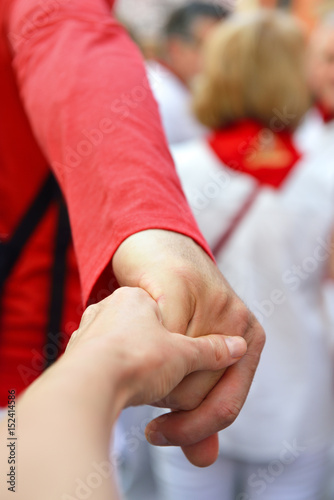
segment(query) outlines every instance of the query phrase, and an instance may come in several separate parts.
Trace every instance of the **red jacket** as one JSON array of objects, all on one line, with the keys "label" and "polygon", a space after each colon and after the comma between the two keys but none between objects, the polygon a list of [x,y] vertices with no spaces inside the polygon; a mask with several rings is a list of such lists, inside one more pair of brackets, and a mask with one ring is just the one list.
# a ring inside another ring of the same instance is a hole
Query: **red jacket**
[{"label": "red jacket", "polygon": [[[149,89],[140,54],[123,29],[110,15],[111,2],[104,0],[54,0],[50,2],[35,0],[2,0],[0,8],[0,110],[0,237],[3,242],[8,241],[45,181],[51,167],[61,187],[68,209],[74,246],[70,246],[67,253],[66,282],[61,330],[62,346],[77,326],[82,309],[89,297],[99,301],[115,287],[110,265],[111,258],[122,241],[135,232],[155,228],[177,231],[191,237],[203,247],[207,248],[187,205],[171,159],[161,127],[156,104]],[[0,407],[7,402],[7,390],[14,388],[19,392],[41,372],[45,355],[45,343],[50,295],[50,274],[52,269],[55,229],[59,208],[53,202],[24,249],[4,287],[1,300],[0,335]]]}]

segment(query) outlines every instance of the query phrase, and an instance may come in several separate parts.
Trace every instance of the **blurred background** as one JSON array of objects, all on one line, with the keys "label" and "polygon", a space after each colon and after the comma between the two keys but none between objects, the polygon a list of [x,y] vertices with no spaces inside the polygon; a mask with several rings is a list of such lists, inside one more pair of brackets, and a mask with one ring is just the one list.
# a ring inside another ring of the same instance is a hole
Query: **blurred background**
[{"label": "blurred background", "polygon": [[[191,2],[183,0],[118,0],[116,4],[116,11],[119,17],[126,25],[134,36],[140,43],[144,53],[148,57],[152,57],[159,46],[159,40],[162,29],[166,20],[174,9]],[[229,8],[235,11],[254,9],[259,7],[280,8],[286,9],[305,21],[310,30],[314,27],[320,18],[330,11],[334,9],[334,0],[222,0],[218,0],[214,2],[207,1],[207,3]]]},{"label": "blurred background", "polygon": [[[173,17],[173,13],[181,7],[194,2],[182,0],[117,0],[116,5],[116,15],[125,26],[133,39],[140,48],[147,63],[148,75],[153,92],[158,103],[168,142],[171,146],[188,140],[205,136],[208,130],[190,116],[187,107],[189,103],[193,80],[198,71],[196,58],[198,54],[211,25],[193,25],[191,35],[185,28],[187,23]],[[152,417],[152,410],[145,408],[139,409],[127,409],[123,414],[118,425],[114,452],[119,468],[120,481],[125,500],[163,500],[156,487],[153,470],[155,461],[145,440],[144,433],[145,426]],[[250,11],[262,8],[283,10],[301,21],[308,39],[312,40],[312,33],[330,19],[328,26],[328,37],[333,36],[334,0],[222,0],[214,2],[207,0],[202,2],[212,6],[212,10],[203,14],[206,21],[211,18],[212,25],[228,17],[230,13]],[[310,143],[324,132],[324,127],[333,122],[334,112],[334,49],[329,41],[325,52],[319,56],[327,67],[327,74],[323,70],[322,89],[332,95],[321,103],[322,97],[320,90],[317,96],[315,82],[313,90],[313,108],[322,112],[315,117],[310,113],[306,130],[302,130],[303,140],[296,139],[304,154],[309,148]],[[334,452],[331,456],[330,470],[331,483],[326,488],[326,494],[316,500],[334,500]],[[332,306],[334,294],[332,284],[325,293],[329,315],[334,316]],[[305,496],[301,493],[295,500],[308,500],[314,496]],[[333,334],[334,318],[332,316],[329,328]],[[247,495],[241,499],[240,495],[234,500],[252,500]],[[175,34],[182,37],[176,42],[173,37]],[[328,447],[334,441],[329,438]],[[276,498],[280,500],[285,500],[285,497]],[[187,45],[190,40],[193,46]],[[267,500],[265,493],[262,499]]]}]

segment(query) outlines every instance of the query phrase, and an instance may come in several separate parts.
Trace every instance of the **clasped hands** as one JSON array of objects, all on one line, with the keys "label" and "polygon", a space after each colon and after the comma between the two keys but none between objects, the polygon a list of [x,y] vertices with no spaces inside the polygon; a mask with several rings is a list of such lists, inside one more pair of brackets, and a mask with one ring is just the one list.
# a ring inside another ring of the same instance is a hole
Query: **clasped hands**
[{"label": "clasped hands", "polygon": [[[104,326],[108,324],[118,331],[119,347],[119,359],[125,360],[130,371],[134,370],[129,386],[130,393],[122,406],[137,404],[153,404],[174,409],[171,413],[161,416],[149,423],[146,429],[146,436],[153,445],[180,445],[188,459],[197,466],[208,466],[216,460],[218,452],[218,432],[232,423],[238,415],[247,396],[265,341],[264,332],[254,317],[233,291],[209,256],[191,239],[179,234],[161,230],[149,230],[132,235],[120,245],[113,259],[113,271],[120,285],[138,288],[142,290],[120,289],[103,303],[95,305],[84,314],[81,330],[86,331],[85,321],[97,312]],[[232,337],[237,337],[232,346]],[[110,351],[111,360],[115,356]]]}]

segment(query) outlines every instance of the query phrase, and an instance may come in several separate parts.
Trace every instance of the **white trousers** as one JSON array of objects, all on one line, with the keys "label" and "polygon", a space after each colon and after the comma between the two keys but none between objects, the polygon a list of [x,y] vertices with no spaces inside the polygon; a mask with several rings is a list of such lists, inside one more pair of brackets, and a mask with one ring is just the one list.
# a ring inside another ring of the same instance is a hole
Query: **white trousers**
[{"label": "white trousers", "polygon": [[322,500],[327,481],[328,451],[324,450],[313,454],[306,454],[302,455],[289,464],[283,464],[278,461],[274,461],[267,463],[248,463],[225,457],[219,456],[218,460],[210,467],[201,469],[191,465],[184,456],[181,450],[175,447],[160,448],[156,447],[150,447],[154,477],[158,487],[158,500]]}]

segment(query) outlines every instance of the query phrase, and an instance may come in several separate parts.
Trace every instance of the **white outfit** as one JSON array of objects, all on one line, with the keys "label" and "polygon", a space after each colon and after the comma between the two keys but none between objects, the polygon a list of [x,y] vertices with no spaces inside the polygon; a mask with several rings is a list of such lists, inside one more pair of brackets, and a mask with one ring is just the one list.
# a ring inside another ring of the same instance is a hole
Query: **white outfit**
[{"label": "white outfit", "polygon": [[304,118],[302,122],[295,133],[294,138],[295,142],[297,146],[298,150],[304,153],[309,153],[313,151],[318,149],[319,143],[322,139],[324,133],[325,135],[327,128],[330,128],[330,123],[325,123],[323,118],[319,109],[313,106],[307,113]]},{"label": "white outfit", "polygon": [[[307,500],[322,499],[323,482],[326,475],[326,455],[323,451],[310,455],[305,454],[296,458],[286,450],[286,460],[292,462],[287,464],[278,459],[265,463],[248,463],[232,459],[221,453],[217,460],[212,466],[202,469],[191,465],[185,458],[180,448],[176,447],[164,448],[152,447],[151,452],[153,457],[152,464],[155,479],[158,489],[156,500]],[[298,449],[293,451],[298,455]]]},{"label": "white outfit", "polygon": [[173,144],[189,140],[194,138],[203,136],[207,131],[196,119],[191,110],[191,96],[189,91],[186,87],[172,72],[162,65],[155,61],[151,61],[146,64],[148,77],[154,96],[158,104],[163,125],[169,144]]},{"label": "white outfit", "polygon": [[[334,142],[334,137],[333,120],[329,122],[325,123],[319,110],[315,107],[310,109],[297,131],[296,131],[294,139],[298,149],[304,153],[308,153],[318,149],[320,141],[329,134],[332,134],[332,139]],[[332,342],[334,346],[334,309],[333,305],[334,301],[334,280],[328,280],[325,284],[323,291],[324,295],[326,312],[328,316],[329,326],[332,336]]]},{"label": "white outfit", "polygon": [[[266,345],[248,398],[240,415],[234,424],[220,433],[221,456],[254,464],[268,464],[281,458],[284,448],[296,446],[302,449],[293,464],[293,468],[313,466],[313,474],[305,474],[313,484],[316,492],[322,465],[331,434],[333,419],[333,407],[332,366],[329,351],[329,339],[321,301],[322,281],[329,256],[328,237],[333,226],[334,210],[334,157],[333,125],[322,137],[319,152],[299,162],[279,190],[263,187],[253,204],[217,258],[217,263],[231,285],[258,318],[267,333]],[[200,228],[212,249],[258,182],[252,177],[225,168],[204,140],[197,140],[174,148],[173,154],[183,186]],[[263,500],[274,498],[278,500],[318,499],[317,493],[301,496],[290,492],[283,480],[292,466],[285,464],[281,491],[270,496],[268,486]],[[174,447],[168,450],[153,450],[155,469],[169,468],[175,459],[182,460]],[[188,498],[180,477],[175,467],[171,479],[174,485],[173,496],[168,496],[166,488],[164,498],[176,500]],[[219,500],[226,499],[221,493],[200,496],[200,487],[196,495],[189,498]],[[188,487],[196,486],[195,470]],[[224,475],[222,471],[215,476],[219,484]],[[241,500],[254,499],[246,494]],[[179,497],[176,493],[179,478]],[[308,482],[309,492],[314,491]]]}]

